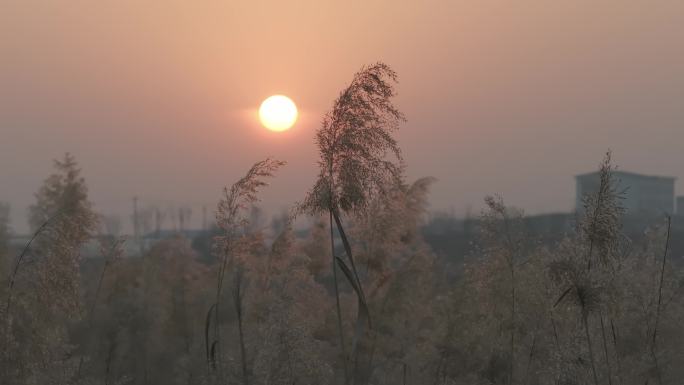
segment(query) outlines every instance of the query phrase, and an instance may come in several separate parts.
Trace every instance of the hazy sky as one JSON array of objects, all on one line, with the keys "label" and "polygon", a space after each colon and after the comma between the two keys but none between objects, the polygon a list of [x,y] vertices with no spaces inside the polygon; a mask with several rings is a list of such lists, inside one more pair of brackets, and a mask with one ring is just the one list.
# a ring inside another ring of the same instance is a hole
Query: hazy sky
[{"label": "hazy sky", "polygon": [[[12,203],[14,228],[25,232],[26,209],[43,180],[51,171],[51,160],[69,150],[79,159],[98,210],[107,214],[118,213],[127,222],[133,194],[145,204],[187,204],[195,207],[194,220],[199,221],[201,204],[214,208],[222,187],[238,178],[252,163],[270,155],[290,162],[263,196],[266,208],[280,208],[302,198],[315,176],[316,151],[312,139],[321,117],[360,66],[380,60],[390,64],[400,75],[398,105],[409,119],[398,135],[406,157],[410,179],[430,174],[439,179],[432,195],[432,209],[479,210],[484,194],[501,193],[506,201],[531,213],[572,210],[574,199],[574,174],[594,169],[609,146],[617,163],[626,170],[684,177],[684,3],[680,1],[577,0],[457,1],[398,0],[334,1],[235,1],[126,1],[0,0],[0,200]],[[258,124],[255,111],[262,99],[277,92],[291,96],[301,110],[300,121],[287,133],[269,133]],[[678,192],[684,194],[682,181],[677,182]]]}]

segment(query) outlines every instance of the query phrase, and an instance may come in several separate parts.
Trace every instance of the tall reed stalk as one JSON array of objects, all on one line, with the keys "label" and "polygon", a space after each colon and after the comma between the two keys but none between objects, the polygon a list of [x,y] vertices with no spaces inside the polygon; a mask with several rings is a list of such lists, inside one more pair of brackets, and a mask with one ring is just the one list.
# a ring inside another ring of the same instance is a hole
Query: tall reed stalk
[{"label": "tall reed stalk", "polygon": [[[318,162],[320,173],[313,187],[299,208],[300,212],[316,215],[328,212],[330,228],[332,263],[338,331],[346,384],[364,382],[356,371],[359,366],[357,350],[365,328],[372,328],[371,320],[359,276],[355,265],[350,243],[345,234],[340,217],[343,213],[354,214],[365,208],[372,195],[384,193],[395,186],[402,185],[403,169],[401,153],[393,134],[404,117],[394,106],[391,100],[396,94],[392,83],[396,82],[396,73],[384,63],[378,63],[363,68],[355,74],[350,84],[340,94],[323,120],[322,127],[317,131],[315,140],[321,157]],[[347,358],[339,296],[338,267],[356,293],[358,305],[356,326],[350,356]],[[333,220],[343,243],[347,262],[335,254]],[[354,374],[349,375],[348,360],[353,360]],[[388,155],[393,155],[396,161],[388,160]]]},{"label": "tall reed stalk", "polygon": [[[566,270],[565,275],[570,276],[567,288],[555,303],[554,307],[569,295],[573,298],[579,307],[584,335],[588,352],[592,378],[594,385],[599,385],[599,378],[590,324],[591,312],[602,307],[601,300],[604,290],[601,282],[597,281],[602,272],[606,274],[614,274],[616,261],[618,257],[617,249],[620,236],[620,221],[625,210],[620,201],[623,197],[624,191],[618,191],[618,182],[613,175],[614,167],[611,162],[611,152],[608,150],[600,166],[598,174],[599,179],[598,188],[596,192],[583,197],[584,213],[578,227],[578,248],[587,251],[581,253],[583,260],[575,261],[575,265]],[[601,330],[606,358],[606,370],[609,384],[613,383],[607,352],[607,341],[605,337],[605,326],[601,317]]]},{"label": "tall reed stalk", "polygon": [[665,247],[663,254],[658,285],[658,289],[656,310],[654,327],[651,342],[650,350],[655,366],[658,383],[662,385],[662,376],[657,354],[657,339],[658,329],[661,311],[662,299],[662,294],[665,270],[670,239],[671,227],[671,218],[668,214],[667,219],[667,231]]},{"label": "tall reed stalk", "polygon": [[[223,233],[214,239],[214,252],[219,258],[220,262],[217,274],[217,283],[214,302],[207,313],[207,319],[205,323],[205,347],[208,363],[211,369],[217,372],[219,378],[223,377],[222,365],[223,359],[223,351],[220,325],[222,294],[226,275],[236,255],[241,252],[247,231],[249,227],[248,210],[259,200],[257,196],[258,191],[267,185],[264,179],[273,177],[275,172],[286,163],[268,158],[254,164],[245,175],[229,188],[224,188],[223,196],[218,205],[216,216],[218,226]],[[209,337],[210,321],[213,314],[214,338]],[[243,354],[243,374],[247,372]],[[240,303],[240,318],[242,308]],[[244,374],[244,381],[248,381]]]}]

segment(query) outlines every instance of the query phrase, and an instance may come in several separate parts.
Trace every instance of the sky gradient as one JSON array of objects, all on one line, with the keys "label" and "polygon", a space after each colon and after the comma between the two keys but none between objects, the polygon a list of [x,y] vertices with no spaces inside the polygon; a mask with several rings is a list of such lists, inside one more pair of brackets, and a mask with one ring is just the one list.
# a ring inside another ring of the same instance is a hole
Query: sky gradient
[{"label": "sky gradient", "polygon": [[[66,1],[1,0],[0,22],[0,200],[12,204],[12,225],[17,232],[26,232],[26,209],[44,178],[51,172],[51,161],[69,150],[79,160],[98,211],[129,221],[132,196],[138,195],[142,204],[189,205],[195,209],[192,222],[199,223],[202,204],[213,210],[224,185],[232,184],[253,163],[269,155],[289,162],[262,196],[267,210],[283,208],[302,198],[314,179],[317,153],[312,139],[323,115],[360,66],[383,60],[399,73],[397,105],[409,119],[397,134],[408,165],[409,180],[428,175],[438,178],[431,197],[432,209],[478,212],[485,194],[500,193],[506,202],[532,213],[572,210],[574,202],[574,175],[595,169],[608,147],[622,170],[684,177],[684,3],[680,1],[593,0],[553,1],[323,1]],[[271,133],[259,125],[255,112],[261,101],[272,94],[288,94],[300,108],[300,121],[287,133]],[[676,183],[677,194],[684,194],[681,180]]]}]

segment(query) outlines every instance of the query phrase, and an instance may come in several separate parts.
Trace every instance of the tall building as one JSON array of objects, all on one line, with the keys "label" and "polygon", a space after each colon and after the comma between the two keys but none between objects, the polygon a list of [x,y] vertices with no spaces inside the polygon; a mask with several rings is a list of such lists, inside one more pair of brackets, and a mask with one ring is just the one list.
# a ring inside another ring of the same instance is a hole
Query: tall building
[{"label": "tall building", "polygon": [[[614,170],[613,175],[617,182],[618,191],[625,191],[622,204],[627,210],[627,215],[652,215],[673,214],[675,201],[674,192],[675,177],[654,176]],[[598,190],[600,182],[599,172],[576,175],[576,207],[578,211],[583,211],[583,198],[586,194],[594,193]]]}]

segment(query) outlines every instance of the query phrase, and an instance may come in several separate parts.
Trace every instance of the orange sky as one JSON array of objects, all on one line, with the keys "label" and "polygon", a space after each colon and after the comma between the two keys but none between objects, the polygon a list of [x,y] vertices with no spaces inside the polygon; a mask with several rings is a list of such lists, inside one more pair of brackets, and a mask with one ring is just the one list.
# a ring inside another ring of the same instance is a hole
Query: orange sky
[{"label": "orange sky", "polygon": [[[359,66],[379,60],[389,63],[400,75],[398,105],[409,119],[398,134],[413,178],[431,174],[439,179],[432,195],[433,209],[478,210],[484,194],[501,193],[506,201],[533,213],[571,209],[574,201],[574,174],[594,169],[609,146],[622,169],[684,177],[684,4],[680,1],[577,0],[461,1],[273,1],[63,1],[11,0],[3,3],[0,17],[0,200],[12,203],[14,228],[25,232],[26,209],[54,159],[69,150],[80,160],[98,210],[128,218],[131,197],[136,193],[143,203],[195,205],[194,222],[199,221],[201,204],[213,208],[223,185],[232,183],[255,161],[270,155],[290,162],[263,197],[266,208],[281,208],[301,198],[315,176],[316,150],[311,139],[322,115]],[[301,120],[286,134],[269,133],[259,126],[254,113],[262,99],[277,92],[291,96],[301,109]]]}]

